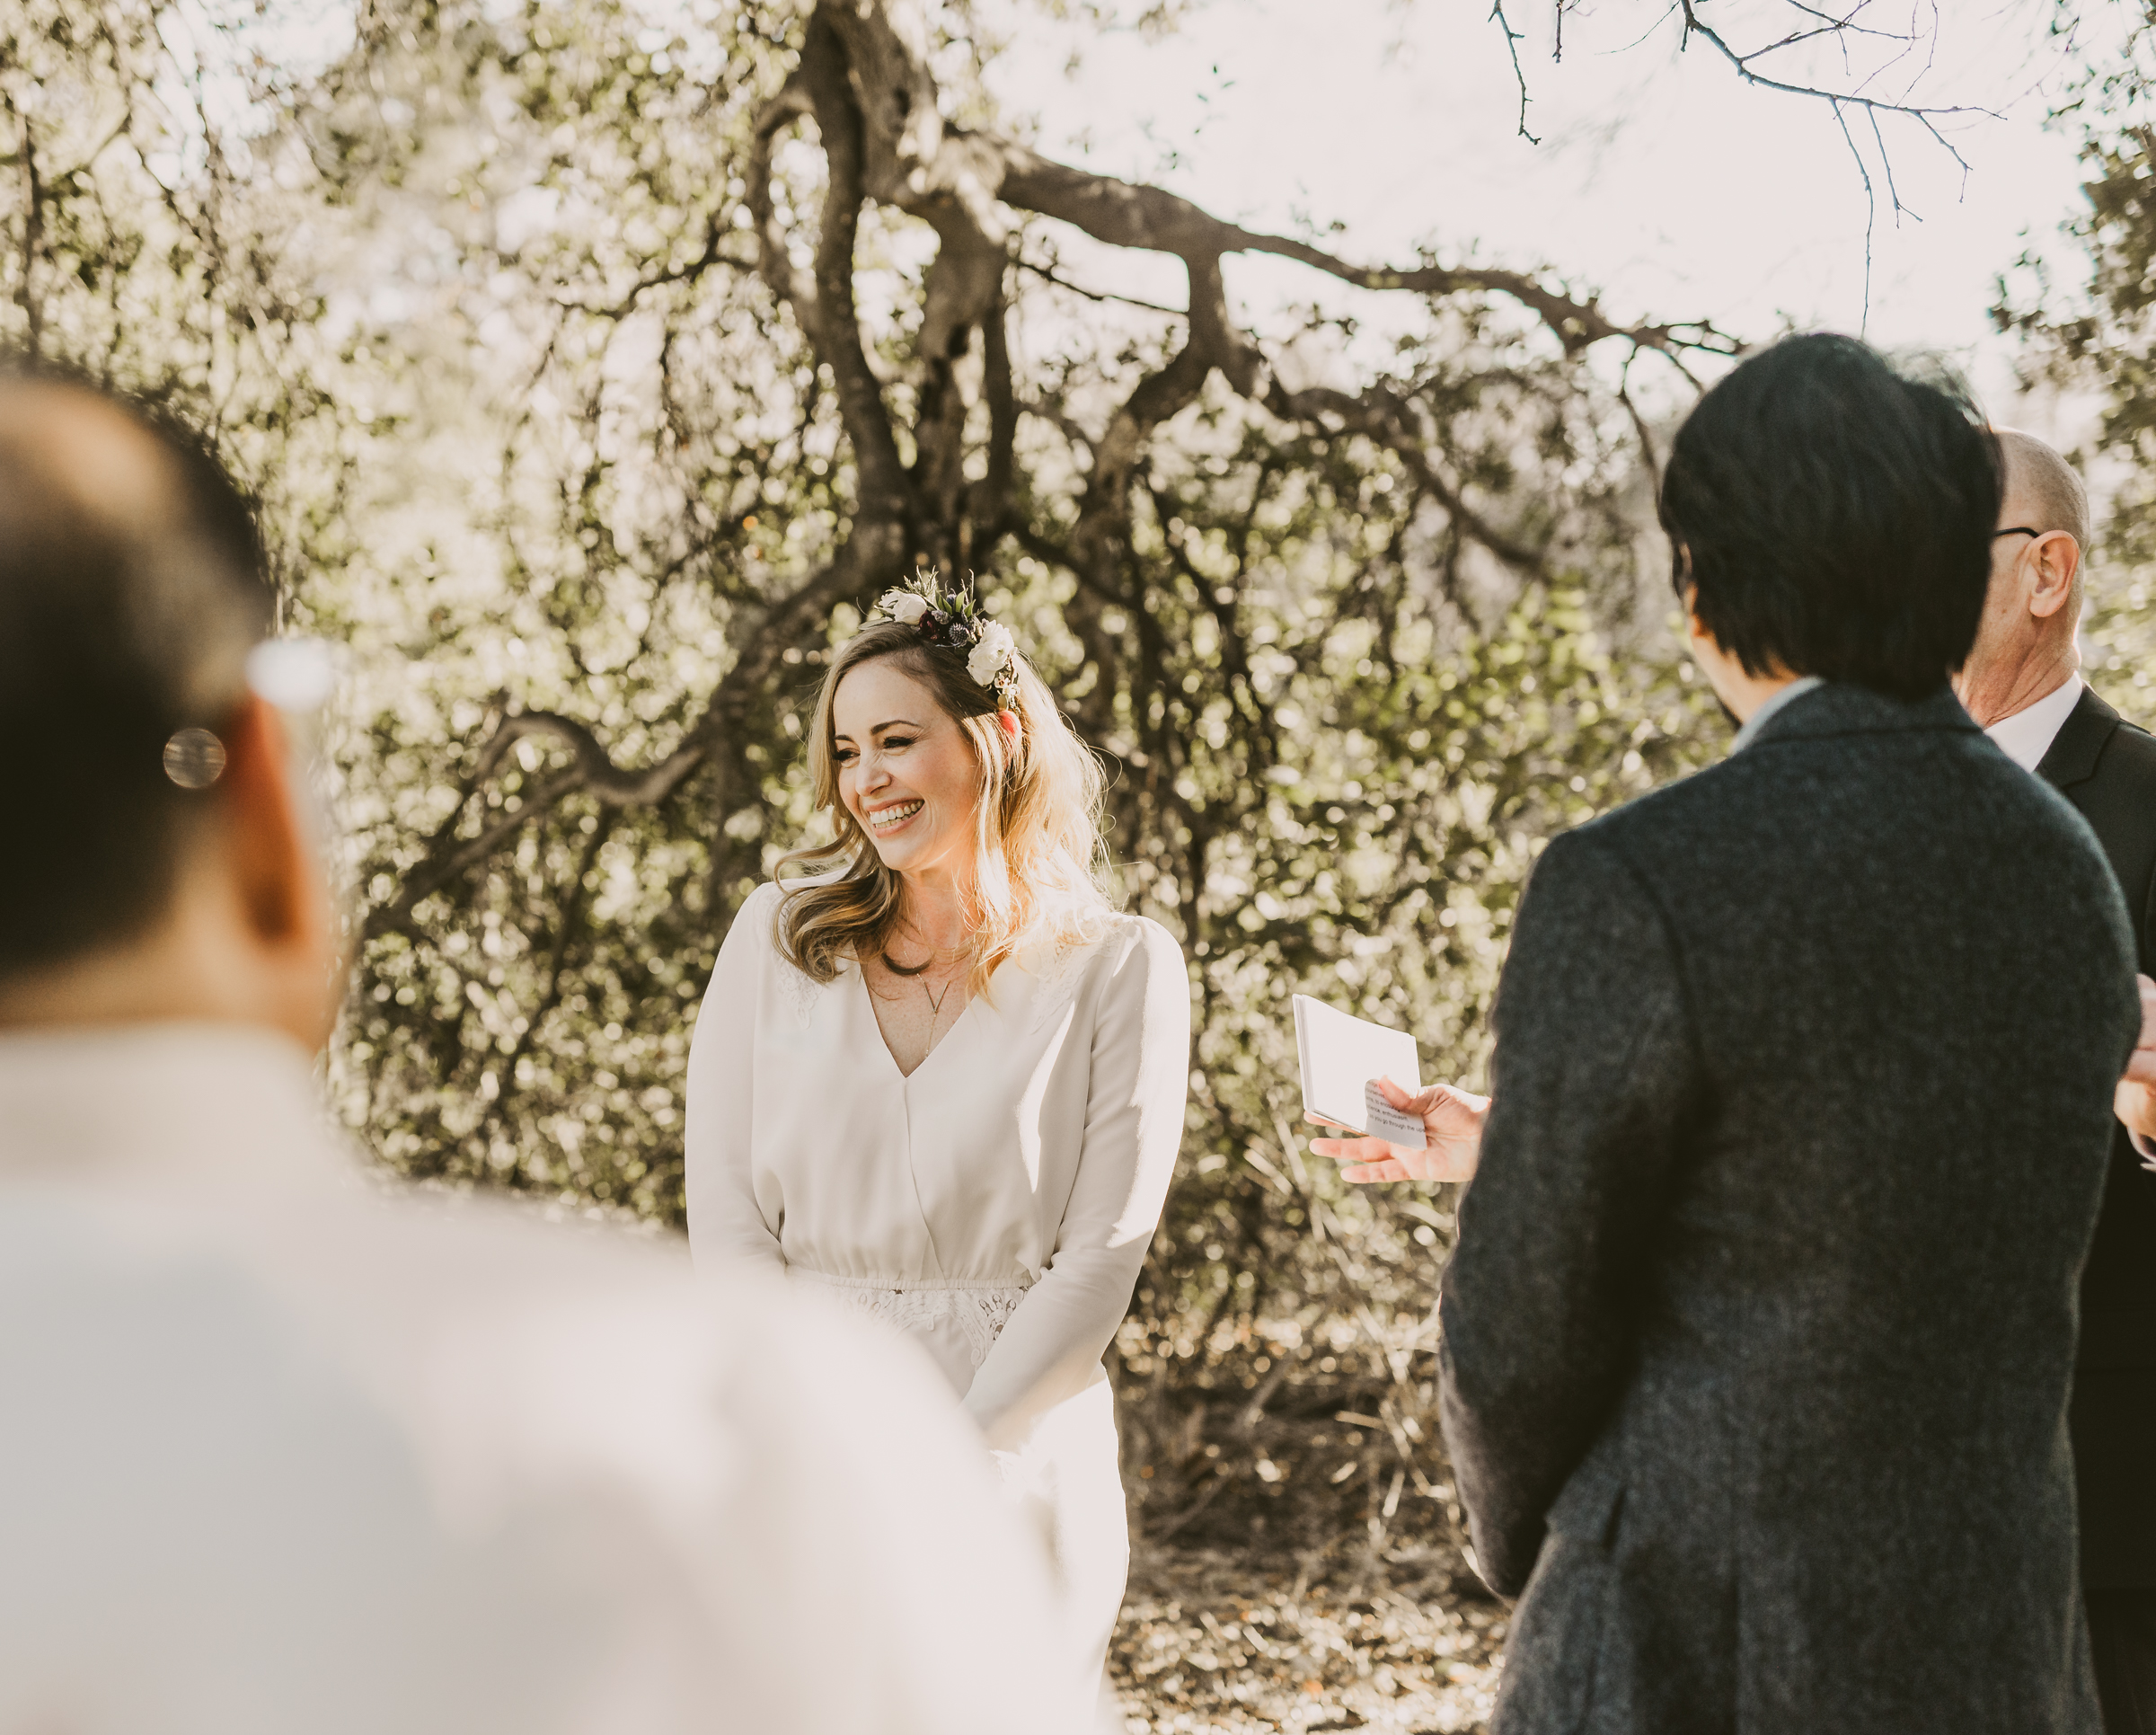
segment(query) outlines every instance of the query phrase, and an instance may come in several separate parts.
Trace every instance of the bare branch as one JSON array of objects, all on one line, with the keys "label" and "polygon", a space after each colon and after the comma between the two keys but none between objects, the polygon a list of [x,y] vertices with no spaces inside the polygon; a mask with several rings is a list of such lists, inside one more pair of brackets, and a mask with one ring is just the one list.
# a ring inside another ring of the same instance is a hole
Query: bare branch
[{"label": "bare branch", "polygon": [[552,739],[572,751],[575,768],[573,788],[608,808],[650,806],[667,798],[701,762],[706,748],[700,740],[686,741],[654,766],[640,770],[615,766],[588,725],[563,714],[548,712],[520,712],[504,719],[499,733],[507,743],[533,737]]},{"label": "bare branch", "polygon": [[1062,276],[1051,268],[1021,257],[1014,261],[1021,267],[1053,285],[1098,303],[1124,305],[1177,318],[1184,317],[1187,311],[1117,293],[1090,289]]},{"label": "bare branch", "polygon": [[[1541,140],[1529,130],[1525,121],[1529,102],[1527,84],[1519,57],[1518,45],[1525,37],[1511,27],[1504,11],[1504,0],[1494,0],[1489,19],[1498,24],[1507,40],[1519,94],[1517,134],[1531,144],[1539,146]],[[1557,58],[1561,60],[1563,0],[1557,0],[1558,34]]]},{"label": "bare branch", "polygon": [[737,264],[742,262],[729,259],[722,250],[726,234],[715,213],[708,226],[704,247],[693,259],[646,273],[638,279],[624,294],[611,303],[596,304],[569,297],[558,298],[557,305],[605,319],[621,320],[632,312],[643,297],[654,289],[680,282],[695,282],[717,263]]},{"label": "bare branch", "polygon": [[1495,527],[1465,500],[1458,486],[1442,474],[1430,459],[1425,441],[1407,425],[1403,407],[1390,394],[1377,390],[1357,396],[1323,388],[1312,388],[1294,394],[1277,391],[1268,406],[1285,418],[1323,425],[1322,419],[1330,416],[1341,429],[1361,433],[1392,451],[1418,484],[1435,497],[1463,531],[1503,561],[1532,577],[1545,574],[1545,554]]},{"label": "bare branch", "polygon": [[1657,445],[1650,429],[1630,388],[1630,371],[1639,352],[1635,349],[1620,369],[1617,389],[1619,402],[1626,412],[1640,447],[1641,456],[1648,476],[1658,476],[1662,470]]},{"label": "bare branch", "polygon": [[1796,12],[1819,22],[1819,31],[1803,32],[1792,40],[1821,33],[1852,34],[1905,43],[1913,40],[1909,33],[1883,31],[1856,23],[1857,16],[1869,4],[1869,0],[1857,0],[1847,13],[1837,15],[1806,4],[1801,0],[1786,0]]},{"label": "bare branch", "polygon": [[1724,58],[1745,82],[1763,89],[1891,114],[1897,114],[1919,120],[1966,171],[1967,161],[1934,125],[1937,120],[1962,117],[2001,118],[1995,111],[1977,105],[1926,105],[1825,90],[1777,79],[1756,70],[1754,62],[1798,39],[1788,39],[1746,55],[1736,50],[1712,27],[1698,17],[1699,0],[1680,0],[1685,46],[1694,34],[1705,41]]},{"label": "bare branch", "polygon": [[1873,243],[1876,226],[1876,191],[1867,165],[1850,130],[1841,105],[1833,104],[1833,113],[1859,169],[1867,200],[1867,220],[1865,235],[1865,264],[1860,332],[1868,327],[1873,261]]}]

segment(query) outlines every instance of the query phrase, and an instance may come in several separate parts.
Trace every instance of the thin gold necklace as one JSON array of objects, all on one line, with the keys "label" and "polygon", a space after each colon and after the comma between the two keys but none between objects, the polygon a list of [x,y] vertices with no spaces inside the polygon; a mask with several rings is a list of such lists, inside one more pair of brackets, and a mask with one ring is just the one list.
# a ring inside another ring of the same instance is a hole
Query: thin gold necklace
[{"label": "thin gold necklace", "polygon": [[[920,963],[910,967],[901,966],[893,960],[887,948],[880,952],[880,961],[890,973],[902,980],[920,978],[939,963],[954,960],[965,951],[962,946],[950,949],[948,953],[931,947],[929,957]],[[932,1023],[940,1018],[941,1009],[958,978],[954,976],[945,982],[941,996],[931,991],[925,979],[920,983],[932,1009]]]}]

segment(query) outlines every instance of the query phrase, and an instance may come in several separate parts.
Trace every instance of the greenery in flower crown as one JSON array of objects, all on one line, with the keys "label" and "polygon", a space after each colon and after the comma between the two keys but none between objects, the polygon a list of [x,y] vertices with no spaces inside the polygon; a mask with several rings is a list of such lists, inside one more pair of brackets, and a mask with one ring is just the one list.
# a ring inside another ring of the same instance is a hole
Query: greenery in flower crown
[{"label": "greenery in flower crown", "polygon": [[1008,627],[985,617],[970,580],[945,590],[934,569],[917,571],[905,586],[888,590],[879,599],[878,610],[888,618],[913,627],[927,643],[967,654],[968,673],[977,685],[994,693],[1000,709],[1014,709],[1018,702],[1018,670],[1015,641]]}]

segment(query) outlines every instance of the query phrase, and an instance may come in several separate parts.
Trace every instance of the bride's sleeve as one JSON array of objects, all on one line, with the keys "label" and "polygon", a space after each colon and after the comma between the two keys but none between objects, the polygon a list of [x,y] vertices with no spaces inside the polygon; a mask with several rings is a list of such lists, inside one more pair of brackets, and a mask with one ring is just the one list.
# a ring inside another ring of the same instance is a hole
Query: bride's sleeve
[{"label": "bride's sleeve", "polygon": [[1127,1311],[1136,1279],[1160,1217],[1182,1137],[1188,1089],[1190,1034],[1189,980],[1180,951],[1164,929],[1144,920],[1117,964],[1096,1016],[1082,1149],[1048,1267],[1017,1307],[972,1381],[964,1403],[995,1448],[1016,1449],[1042,1413],[1088,1385]]},{"label": "bride's sleeve", "polygon": [[761,1198],[750,1151],[755,1025],[777,894],[767,885],[746,900],[729,929],[699,1013],[688,1059],[685,1135],[685,1182],[691,1252],[701,1265],[735,1261],[782,1270],[785,1268],[777,1233],[782,1206],[768,1176]]}]

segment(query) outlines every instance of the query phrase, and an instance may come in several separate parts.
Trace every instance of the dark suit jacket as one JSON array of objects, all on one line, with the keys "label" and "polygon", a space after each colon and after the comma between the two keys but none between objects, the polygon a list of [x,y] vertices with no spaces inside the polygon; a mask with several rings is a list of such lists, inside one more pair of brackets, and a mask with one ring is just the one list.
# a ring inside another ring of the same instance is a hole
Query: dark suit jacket
[{"label": "dark suit jacket", "polygon": [[2066,1424],[2078,1280],[2102,1191],[2114,1085],[2139,1031],[2130,930],[2116,886],[2085,822],[1985,739],[1947,689],[1913,704],[1835,683],[1791,702],[1741,754],[1552,842],[1525,897],[1495,1008],[1494,1100],[1442,1298],[1445,1430],[1484,1576],[1517,1607],[1495,1735],[1593,1731],[2001,1735],[2099,1730],[2075,1571],[2073,1481]]},{"label": "dark suit jacket", "polygon": [[[2123,1127],[2115,1127],[2103,1204],[2081,1283],[2081,1337],[2071,1421],[2079,1483],[2084,1582],[2091,1588],[2156,1587],[2156,1174],[2144,1168]],[[2141,969],[2156,973],[2151,951],[2152,906],[2156,900],[2156,738],[2128,723],[2093,692],[2085,689],[2037,769],[2087,819],[2107,854],[2127,902]]]}]

